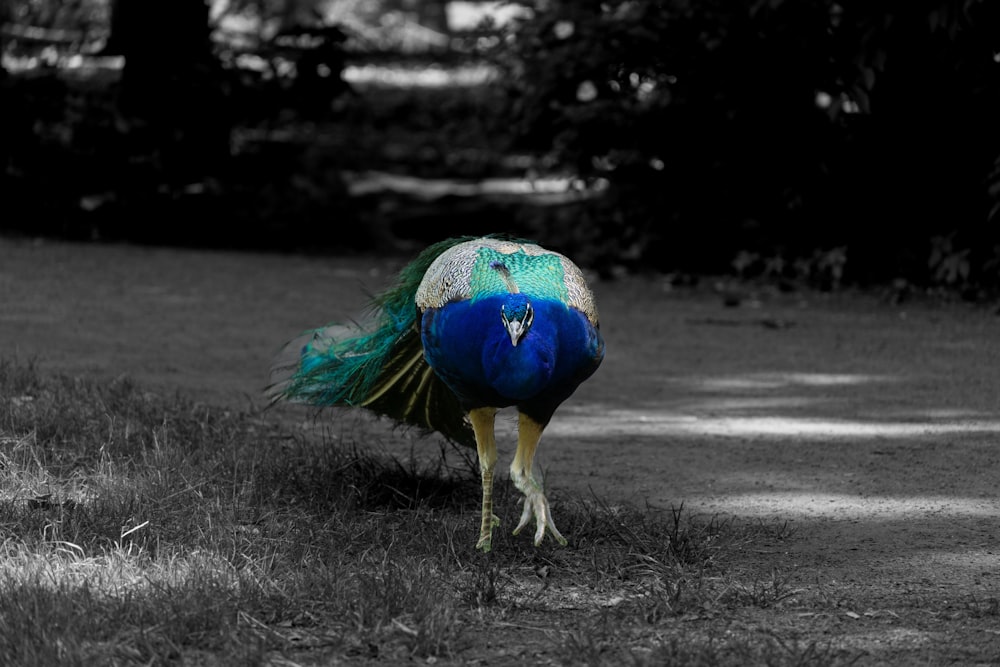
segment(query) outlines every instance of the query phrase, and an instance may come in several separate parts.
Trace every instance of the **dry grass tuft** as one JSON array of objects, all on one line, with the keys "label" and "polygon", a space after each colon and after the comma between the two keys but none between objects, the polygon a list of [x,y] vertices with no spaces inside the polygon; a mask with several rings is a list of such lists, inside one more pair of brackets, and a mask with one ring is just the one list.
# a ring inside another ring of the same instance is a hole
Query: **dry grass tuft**
[{"label": "dry grass tuft", "polygon": [[[0,664],[36,665],[325,663],[430,660],[548,661],[579,664],[737,664],[735,656],[775,664],[833,664],[839,656],[772,637],[732,636],[724,644],[685,630],[683,620],[745,607],[774,606],[793,595],[778,574],[768,581],[741,581],[725,572],[726,557],[766,531],[769,539],[783,539],[780,528],[740,525],[717,519],[693,522],[680,509],[667,512],[611,505],[598,498],[560,503],[560,524],[573,541],[568,548],[531,546],[530,541],[498,530],[491,555],[474,551],[479,492],[475,475],[439,462],[427,465],[375,456],[358,447],[367,434],[341,445],[282,425],[268,414],[224,410],[147,392],[124,378],[105,384],[42,375],[32,364],[0,363]],[[504,480],[497,487],[497,512],[506,527],[514,526],[519,512],[517,492]],[[975,605],[979,613],[993,614],[991,606]]]}]

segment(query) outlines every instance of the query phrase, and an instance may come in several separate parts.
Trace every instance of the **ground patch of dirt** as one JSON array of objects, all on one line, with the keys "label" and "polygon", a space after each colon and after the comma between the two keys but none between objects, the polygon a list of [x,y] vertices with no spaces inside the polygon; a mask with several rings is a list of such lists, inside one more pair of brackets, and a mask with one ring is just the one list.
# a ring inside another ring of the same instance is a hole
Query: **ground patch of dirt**
[{"label": "ground patch of dirt", "polygon": [[[556,414],[538,453],[558,522],[559,500],[592,492],[610,500],[683,508],[689,513],[787,522],[792,537],[745,551],[730,567],[755,572],[781,571],[794,595],[770,609],[751,610],[732,622],[788,630],[799,636],[866,653],[860,664],[1000,664],[1000,585],[997,484],[1000,475],[1000,318],[987,310],[937,303],[890,303],[873,294],[749,294],[735,307],[710,288],[674,290],[658,279],[627,278],[595,285],[608,352],[602,368]],[[182,391],[208,403],[261,406],[269,369],[283,342],[310,328],[355,316],[401,262],[368,258],[326,258],[0,240],[0,348],[5,358],[36,359],[43,371],[107,378],[127,375],[156,391]],[[513,421],[507,419],[500,443],[502,468],[512,457]],[[388,437],[376,445],[394,453]],[[396,453],[409,455],[410,439]]]}]

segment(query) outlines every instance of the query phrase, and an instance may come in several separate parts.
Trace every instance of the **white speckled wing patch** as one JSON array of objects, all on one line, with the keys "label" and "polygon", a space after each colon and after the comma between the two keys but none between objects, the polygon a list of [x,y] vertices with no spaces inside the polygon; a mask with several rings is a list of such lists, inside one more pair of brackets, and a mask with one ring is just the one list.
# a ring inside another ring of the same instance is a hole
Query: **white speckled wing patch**
[{"label": "white speckled wing patch", "polygon": [[489,238],[481,238],[459,244],[442,253],[428,268],[416,293],[416,304],[421,310],[440,307],[449,302],[475,298],[508,290],[498,271],[492,270],[495,263],[504,263],[511,279],[521,291],[529,296],[546,296],[565,300],[568,305],[582,311],[592,323],[598,324],[598,315],[594,298],[579,268],[568,257],[533,244],[525,244]]}]

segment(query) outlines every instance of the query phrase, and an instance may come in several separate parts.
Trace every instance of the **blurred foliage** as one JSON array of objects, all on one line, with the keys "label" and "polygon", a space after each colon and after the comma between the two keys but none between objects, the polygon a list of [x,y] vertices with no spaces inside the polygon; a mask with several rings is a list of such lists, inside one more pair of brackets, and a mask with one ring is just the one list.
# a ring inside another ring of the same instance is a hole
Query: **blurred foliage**
[{"label": "blurred foliage", "polygon": [[[46,40],[67,43],[79,48],[88,43],[106,39],[110,28],[111,0],[71,0],[67,1],[45,0],[6,0],[0,4],[0,18],[7,26],[20,26],[47,30]],[[32,36],[30,32],[14,30],[14,34],[26,40],[38,39],[41,35]]]},{"label": "blurred foliage", "polygon": [[601,260],[699,272],[736,269],[746,274],[775,272],[828,285],[901,279],[922,283],[996,283],[1000,173],[1000,80],[996,53],[1000,52],[1000,5],[984,0],[940,0],[903,4],[886,0],[700,0],[571,2],[551,0],[535,3],[534,17],[513,28],[498,55],[513,81],[519,146],[549,153],[552,162],[610,184],[610,196],[598,209],[587,210],[587,230],[575,230]]},{"label": "blurred foliage", "polygon": [[[201,0],[85,0],[73,3],[33,0],[11,3],[3,26],[4,52],[14,72],[3,79],[0,154],[4,168],[0,191],[5,201],[4,229],[37,235],[189,245],[285,249],[350,247],[371,242],[350,223],[346,192],[330,160],[307,141],[275,139],[264,132],[249,142],[236,129],[262,127],[270,131],[289,118],[308,124],[334,116],[334,101],[350,92],[341,78],[345,58],[338,48],[341,36],[333,26],[285,23],[266,38],[248,45],[212,40],[208,5]],[[343,224],[331,226],[332,212],[343,211]]]},{"label": "blurred foliage", "polygon": [[[428,242],[443,234],[503,231],[535,237],[608,274],[649,268],[680,274],[726,273],[834,289],[844,284],[896,282],[955,290],[972,296],[1000,288],[1000,56],[1000,3],[984,0],[934,0],[905,4],[882,0],[634,0],[521,2],[531,12],[503,29],[488,25],[464,36],[442,37],[440,4],[391,0],[232,0],[209,7],[200,0],[14,0],[0,5],[4,54],[35,64],[0,78],[4,227],[36,234],[239,247],[322,250],[392,246],[391,239]],[[419,198],[377,189],[357,196],[351,178],[376,170],[422,177],[473,179],[502,175],[557,173],[579,179],[583,196],[544,206],[468,197]],[[377,83],[347,85],[344,68],[396,59],[397,69],[428,67],[431,58],[452,66],[482,57],[481,46],[494,45],[487,58],[506,76],[480,84],[423,88]],[[125,68],[107,67],[100,60],[127,53]],[[417,13],[430,15],[433,29],[412,23]]]},{"label": "blurred foliage", "polygon": [[[13,75],[3,81],[0,197],[5,198],[3,229],[35,235],[193,245],[317,251],[414,247],[397,239],[424,242],[440,229],[481,228],[509,221],[506,209],[482,216],[489,203],[413,200],[384,191],[357,197],[348,190],[354,174],[371,170],[391,170],[424,177],[483,177],[507,169],[502,163],[510,131],[500,113],[503,92],[483,85],[421,88],[380,84],[347,85],[342,74],[351,57],[362,64],[406,56],[405,68],[426,68],[440,46],[409,20],[408,1],[237,0],[212,4],[211,16],[202,0],[86,0],[73,4],[47,0],[15,0],[0,30]],[[469,57],[466,41],[456,38],[450,64]]]}]

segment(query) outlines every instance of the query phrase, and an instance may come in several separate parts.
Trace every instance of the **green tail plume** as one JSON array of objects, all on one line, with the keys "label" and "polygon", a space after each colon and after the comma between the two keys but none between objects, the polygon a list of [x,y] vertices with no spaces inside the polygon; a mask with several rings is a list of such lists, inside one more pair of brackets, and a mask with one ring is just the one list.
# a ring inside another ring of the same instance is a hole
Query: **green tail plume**
[{"label": "green tail plume", "polygon": [[424,360],[415,301],[416,291],[430,264],[446,250],[473,237],[463,237],[442,241],[427,248],[401,270],[393,286],[373,299],[371,304],[373,329],[338,341],[317,329],[302,350],[301,357],[290,378],[272,391],[273,399],[301,402],[319,406],[344,406],[363,407],[401,422],[442,433],[446,437],[461,444],[475,446],[474,436],[457,398],[437,376]]}]

